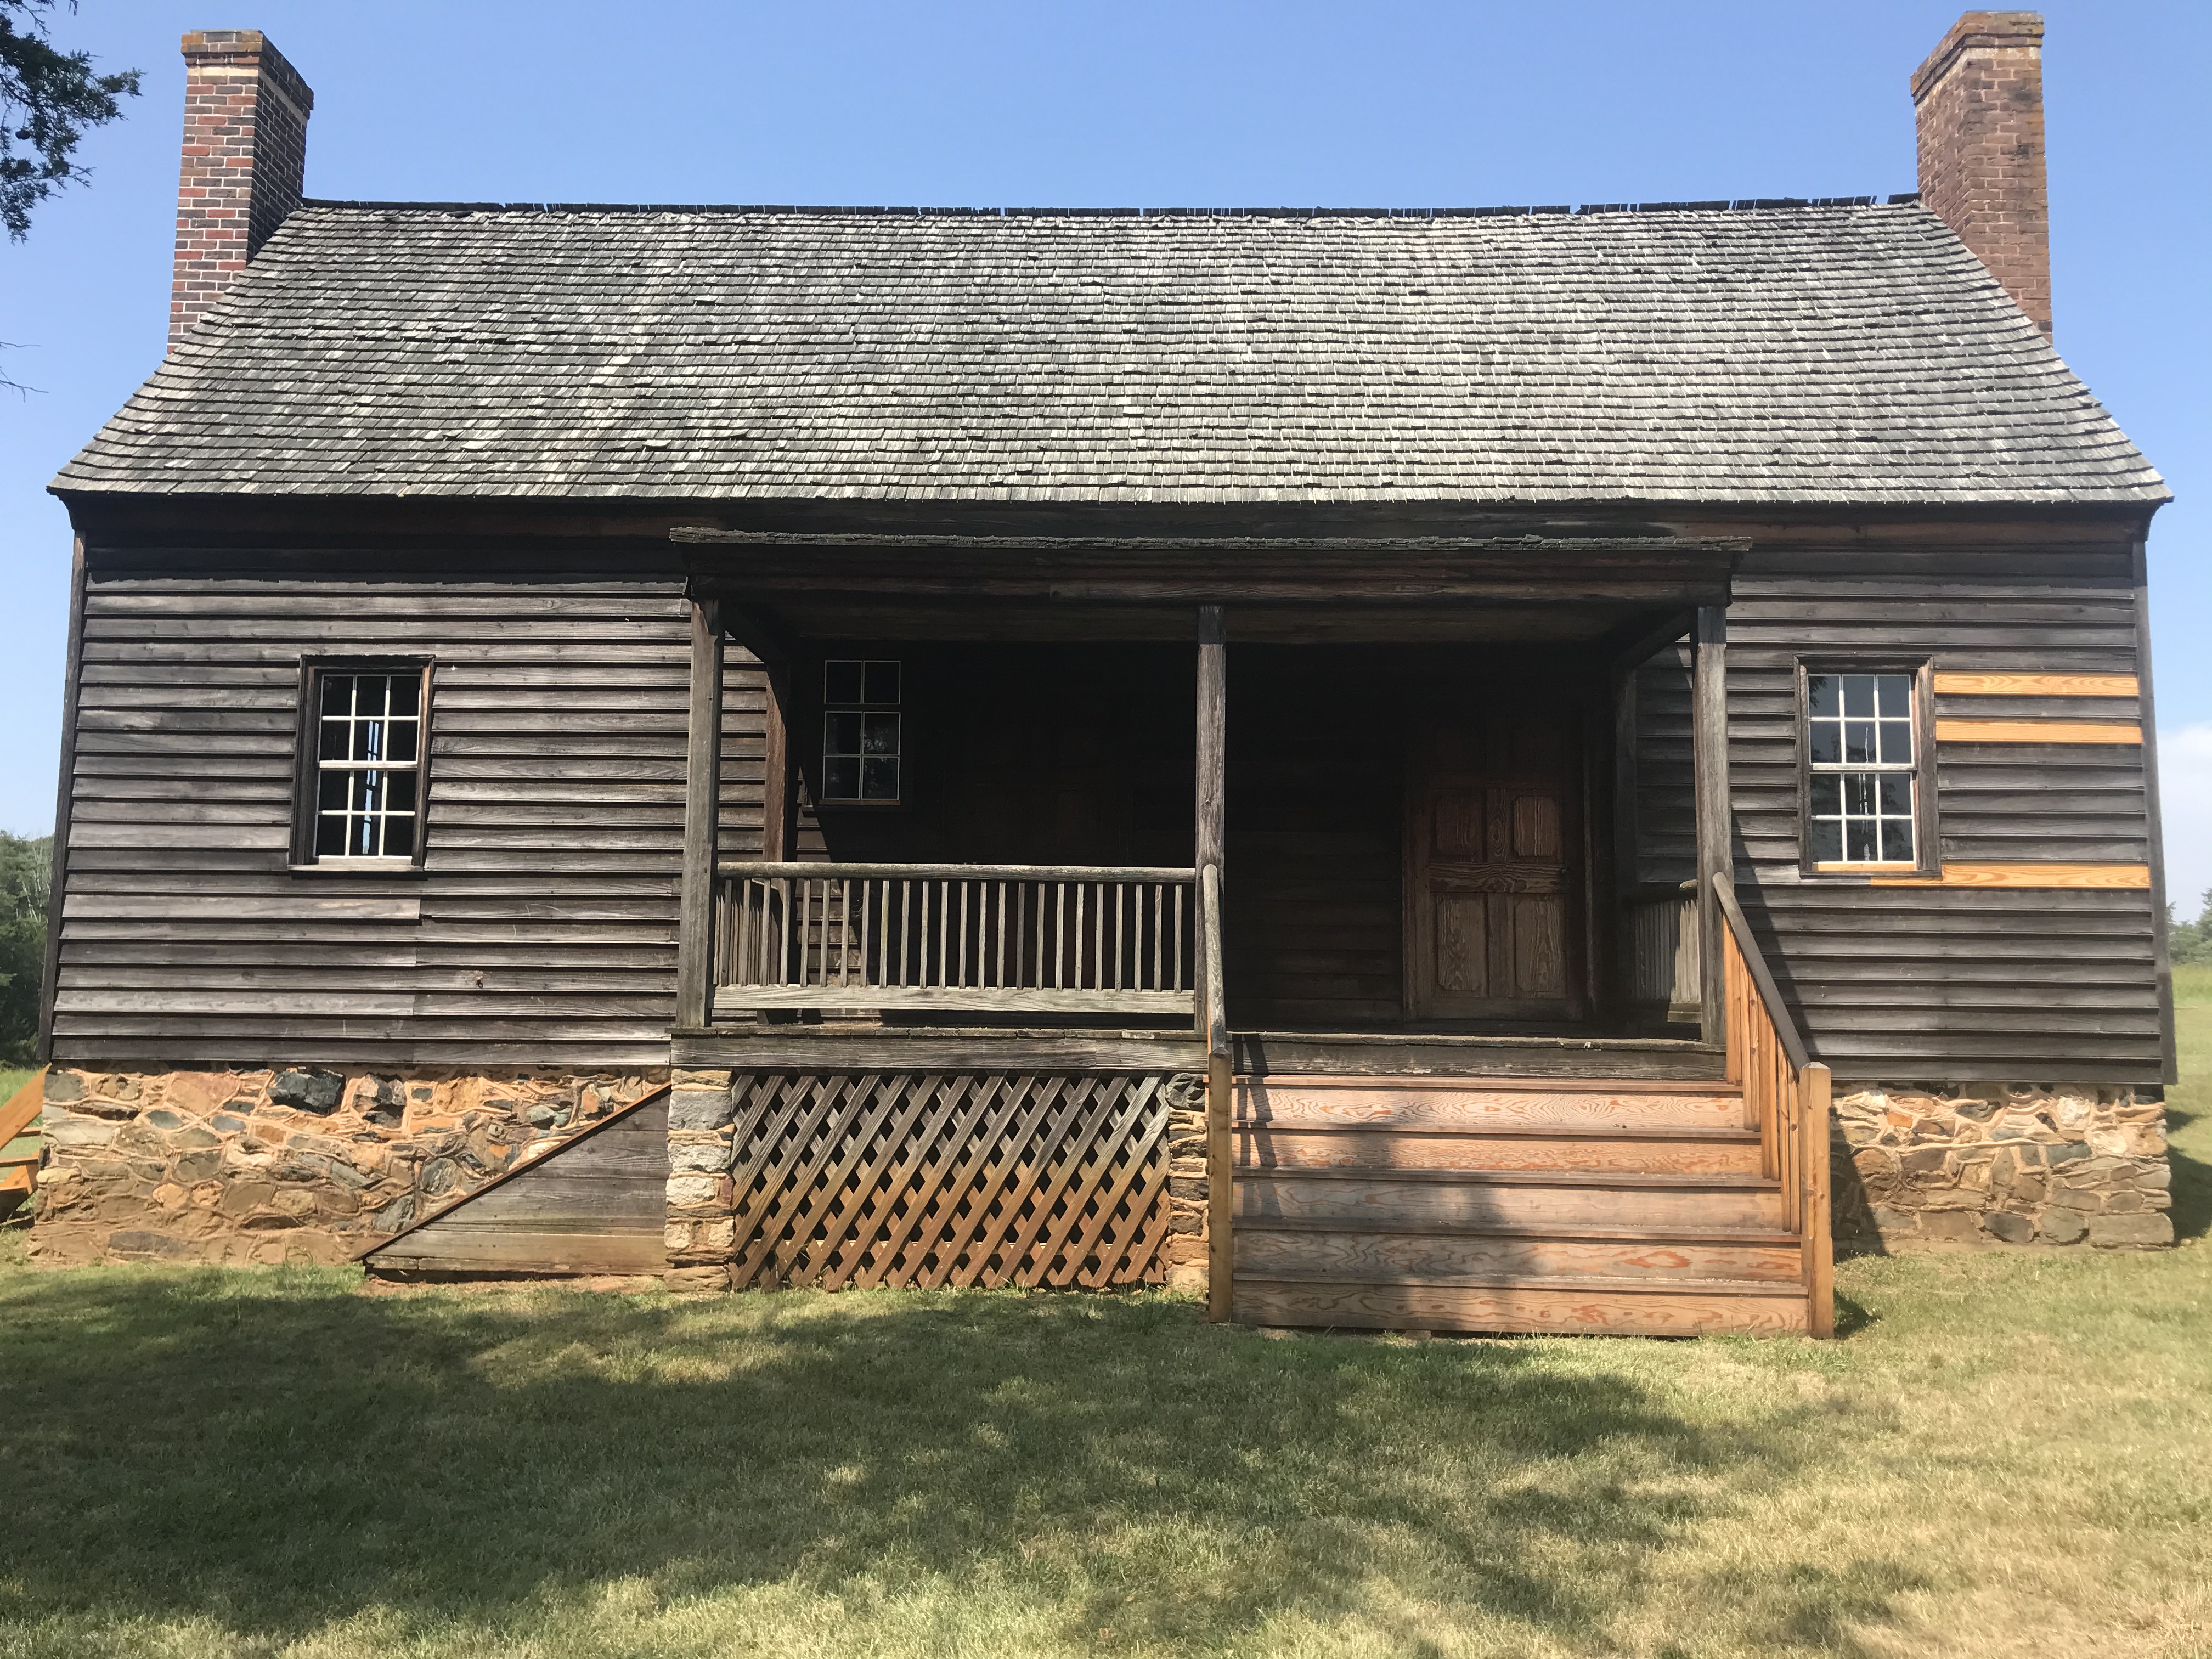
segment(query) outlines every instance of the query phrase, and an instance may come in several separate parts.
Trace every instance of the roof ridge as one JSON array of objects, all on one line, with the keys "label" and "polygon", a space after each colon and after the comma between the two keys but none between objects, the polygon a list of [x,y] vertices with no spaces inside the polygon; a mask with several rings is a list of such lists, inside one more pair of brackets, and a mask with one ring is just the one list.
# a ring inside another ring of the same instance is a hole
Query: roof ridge
[{"label": "roof ridge", "polygon": [[1192,207],[947,207],[823,204],[491,202],[428,202],[306,198],[301,206],[310,209],[461,214],[478,213],[771,215],[797,216],[995,218],[1378,218],[1414,220],[1638,213],[1731,212],[1917,204],[1917,191],[1887,196],[1732,198],[1692,201],[1428,208],[1272,207],[1202,208]]}]

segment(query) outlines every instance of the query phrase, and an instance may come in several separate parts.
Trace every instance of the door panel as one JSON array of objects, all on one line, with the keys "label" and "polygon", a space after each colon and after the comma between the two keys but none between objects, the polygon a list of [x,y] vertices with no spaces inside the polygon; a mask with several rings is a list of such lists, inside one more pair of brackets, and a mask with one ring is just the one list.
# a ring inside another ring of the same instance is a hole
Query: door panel
[{"label": "door panel", "polygon": [[1474,686],[1419,699],[1425,711],[1410,746],[1407,819],[1407,992],[1409,1017],[1430,1021],[1575,1020],[1588,1012],[1575,941],[1579,906],[1580,770],[1574,720],[1560,712],[1562,701],[1500,687]]}]

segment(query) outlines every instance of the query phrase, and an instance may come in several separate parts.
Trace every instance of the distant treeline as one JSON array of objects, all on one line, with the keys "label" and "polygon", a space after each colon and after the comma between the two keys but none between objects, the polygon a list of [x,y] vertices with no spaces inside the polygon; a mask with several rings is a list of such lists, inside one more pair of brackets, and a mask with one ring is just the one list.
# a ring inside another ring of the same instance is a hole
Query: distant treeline
[{"label": "distant treeline", "polygon": [[0,1065],[29,1065],[36,1045],[51,885],[52,837],[27,839],[0,832]]},{"label": "distant treeline", "polygon": [[2182,921],[2173,918],[2171,906],[2169,935],[2171,959],[2176,963],[2212,963],[2212,890],[2208,890],[2200,899],[2200,915],[2194,921]]}]

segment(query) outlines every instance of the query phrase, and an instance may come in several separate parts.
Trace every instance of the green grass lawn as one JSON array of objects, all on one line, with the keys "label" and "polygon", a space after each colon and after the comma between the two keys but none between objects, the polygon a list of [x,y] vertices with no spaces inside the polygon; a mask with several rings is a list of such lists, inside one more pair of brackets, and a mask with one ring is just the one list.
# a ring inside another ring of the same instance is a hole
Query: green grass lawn
[{"label": "green grass lawn", "polygon": [[35,1069],[5,1068],[0,1066],[0,1103],[3,1103],[36,1074]]},{"label": "green grass lawn", "polygon": [[[1845,1340],[1443,1340],[1264,1336],[1202,1325],[1191,1304],[1160,1297],[789,1292],[698,1299],[550,1291],[362,1295],[348,1271],[0,1270],[0,1655],[16,1656],[600,1656],[1109,1654],[1637,1656],[2212,1655],[2212,1093],[2201,1080],[2175,1096],[2179,1249],[2158,1254],[2014,1253],[1845,1261]],[[2212,1067],[2212,971],[2186,981],[2186,1050],[2200,1079]]]}]

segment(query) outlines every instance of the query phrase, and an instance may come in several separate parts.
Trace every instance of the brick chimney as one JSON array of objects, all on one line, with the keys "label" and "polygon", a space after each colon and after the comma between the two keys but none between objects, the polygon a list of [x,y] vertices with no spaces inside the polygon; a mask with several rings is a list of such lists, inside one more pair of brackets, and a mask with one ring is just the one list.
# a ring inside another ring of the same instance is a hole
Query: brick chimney
[{"label": "brick chimney", "polygon": [[1964,14],[1911,79],[1917,124],[1919,189],[1925,204],[1949,225],[2047,337],[2052,332],[2041,61],[2042,16],[2035,13],[1976,11]]},{"label": "brick chimney", "polygon": [[221,297],[302,198],[306,131],[313,95],[295,70],[258,30],[206,30],[185,33],[181,45],[186,64],[186,89],[170,330],[170,349]]}]

